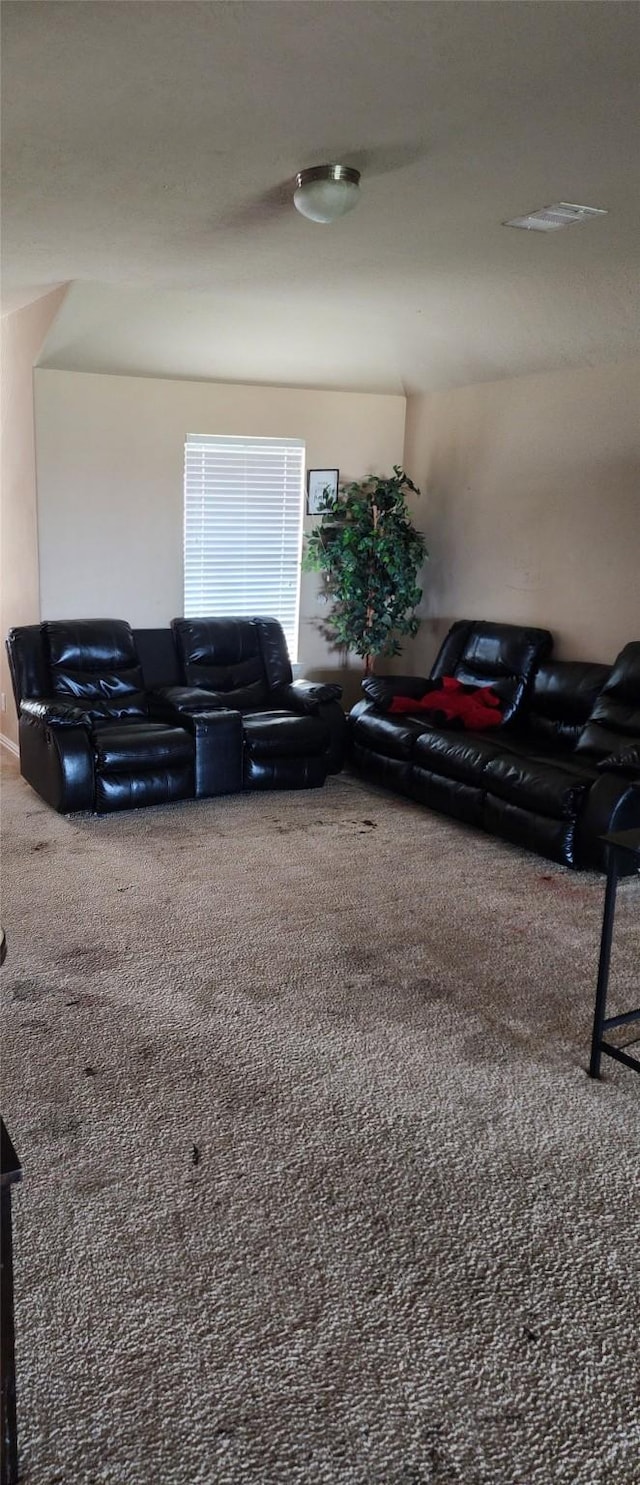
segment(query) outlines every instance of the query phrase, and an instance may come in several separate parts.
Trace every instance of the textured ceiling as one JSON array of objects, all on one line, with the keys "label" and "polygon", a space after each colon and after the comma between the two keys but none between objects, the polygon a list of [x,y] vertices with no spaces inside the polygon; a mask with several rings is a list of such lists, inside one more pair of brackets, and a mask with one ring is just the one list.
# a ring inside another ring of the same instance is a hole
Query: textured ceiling
[{"label": "textured ceiling", "polygon": [[[4,0],[3,308],[10,309],[62,282],[74,283],[45,349],[44,364],[73,368],[403,392],[630,357],[639,353],[638,218],[640,7],[615,0],[514,3],[370,3],[366,0],[205,3]],[[329,227],[310,224],[293,211],[285,186],[299,168],[326,160],[357,164],[362,170],[362,200],[354,213]],[[503,220],[560,199],[609,208],[608,217],[549,236],[503,228]]]}]

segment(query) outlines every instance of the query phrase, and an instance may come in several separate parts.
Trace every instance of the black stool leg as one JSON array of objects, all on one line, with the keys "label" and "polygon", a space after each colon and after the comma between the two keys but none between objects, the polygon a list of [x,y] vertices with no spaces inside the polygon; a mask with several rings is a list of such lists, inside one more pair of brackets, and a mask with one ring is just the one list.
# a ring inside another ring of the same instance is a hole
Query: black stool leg
[{"label": "black stool leg", "polygon": [[609,975],[612,938],[618,878],[618,867],[616,851],[609,849],[609,857],[605,896],[595,1008],[589,1074],[593,1078],[600,1077],[601,1048]]}]

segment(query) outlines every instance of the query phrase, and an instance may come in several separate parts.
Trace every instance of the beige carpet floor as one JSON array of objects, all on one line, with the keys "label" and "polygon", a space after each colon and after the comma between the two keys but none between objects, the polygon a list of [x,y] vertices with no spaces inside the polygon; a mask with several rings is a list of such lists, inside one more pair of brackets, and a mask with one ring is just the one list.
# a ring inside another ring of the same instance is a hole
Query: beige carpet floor
[{"label": "beige carpet floor", "polygon": [[[640,1078],[609,1061],[597,1085],[586,1074],[603,897],[603,879],[571,873],[343,776],[316,792],[244,796],[96,818],[55,816],[7,765],[3,774],[3,907],[9,950],[1,975],[3,1111],[24,1164],[25,1180],[14,1196],[20,1439],[24,1485],[495,1485],[637,1485],[640,1475],[638,1306]],[[640,878],[621,888],[610,1007],[638,1003]]]}]

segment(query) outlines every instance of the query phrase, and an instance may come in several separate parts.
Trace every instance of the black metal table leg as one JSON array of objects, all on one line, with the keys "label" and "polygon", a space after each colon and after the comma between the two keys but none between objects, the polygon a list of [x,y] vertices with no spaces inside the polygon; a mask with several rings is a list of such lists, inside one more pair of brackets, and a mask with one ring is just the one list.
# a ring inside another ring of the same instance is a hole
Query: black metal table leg
[{"label": "black metal table leg", "polygon": [[610,965],[612,939],[618,879],[618,867],[616,851],[609,848],[608,865],[599,962],[589,1075],[594,1078],[599,1078],[602,1047],[602,1043]]},{"label": "black metal table leg", "polygon": [[0,1243],[0,1485],[16,1485],[18,1473],[15,1353],[11,1185],[21,1179],[21,1167],[4,1123],[0,1120],[1,1131]]},{"label": "black metal table leg", "polygon": [[640,1022],[640,1007],[610,1017],[606,1017],[606,1003],[609,979],[612,940],[618,882],[621,875],[628,876],[640,871],[640,828],[618,832],[612,832],[600,837],[607,848],[607,873],[595,1008],[593,1026],[589,1075],[593,1078],[599,1078],[601,1059],[603,1054],[636,1072],[640,1072],[640,1060],[628,1050],[630,1043],[622,1046],[605,1039],[605,1034],[612,1029]]},{"label": "black metal table leg", "polygon": [[15,1361],[13,1287],[11,1193],[8,1187],[0,1192],[0,1239],[2,1251],[1,1264],[1,1418],[0,1475],[1,1485],[14,1485],[18,1477]]}]

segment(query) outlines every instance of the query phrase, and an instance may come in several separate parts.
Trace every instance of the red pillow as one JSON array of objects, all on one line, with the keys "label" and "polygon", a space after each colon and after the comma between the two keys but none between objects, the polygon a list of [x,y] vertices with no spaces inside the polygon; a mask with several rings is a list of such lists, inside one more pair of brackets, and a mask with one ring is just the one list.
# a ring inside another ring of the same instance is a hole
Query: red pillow
[{"label": "red pillow", "polygon": [[464,728],[468,730],[484,730],[500,725],[502,721],[502,710],[499,697],[488,687],[473,687],[458,681],[455,677],[445,676],[440,680],[440,687],[428,690],[419,700],[403,696],[394,697],[388,711],[396,715],[421,712],[440,725]]}]

